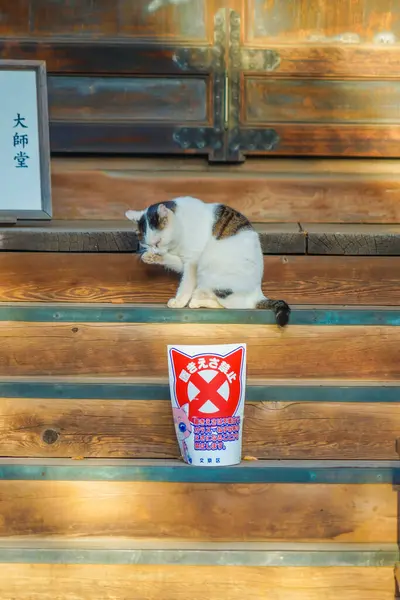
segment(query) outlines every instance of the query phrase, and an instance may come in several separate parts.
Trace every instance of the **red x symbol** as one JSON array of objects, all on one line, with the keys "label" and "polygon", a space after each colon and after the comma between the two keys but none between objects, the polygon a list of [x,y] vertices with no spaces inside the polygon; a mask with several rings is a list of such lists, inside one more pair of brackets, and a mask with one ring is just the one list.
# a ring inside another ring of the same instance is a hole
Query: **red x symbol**
[{"label": "red x symbol", "polygon": [[[189,419],[191,420],[195,417],[202,418],[206,417],[219,418],[232,417],[237,409],[241,397],[242,383],[241,369],[243,365],[244,347],[239,347],[232,352],[224,356],[203,353],[201,356],[209,363],[210,359],[215,359],[218,364],[221,359],[228,360],[232,371],[236,374],[236,378],[229,382],[225,373],[213,369],[215,374],[212,380],[206,381],[201,374],[201,370],[192,374],[187,378],[188,372],[187,368],[189,363],[197,360],[197,356],[189,356],[172,347],[170,352],[172,367],[175,381],[174,394],[179,406],[189,405]],[[215,412],[208,415],[201,410],[207,400],[211,401],[216,408]],[[230,395],[225,399],[218,391],[226,381]],[[189,386],[191,382],[199,392],[191,401],[189,397]],[[182,372],[185,376],[181,377]]]},{"label": "red x symbol", "polygon": [[218,372],[210,382],[208,382],[197,372],[192,374],[190,380],[196,387],[200,391],[190,403],[189,410],[189,418],[197,414],[205,403],[209,400],[218,408],[218,412],[222,412],[226,410],[227,404],[226,400],[217,392],[226,380],[226,376],[222,373]]}]

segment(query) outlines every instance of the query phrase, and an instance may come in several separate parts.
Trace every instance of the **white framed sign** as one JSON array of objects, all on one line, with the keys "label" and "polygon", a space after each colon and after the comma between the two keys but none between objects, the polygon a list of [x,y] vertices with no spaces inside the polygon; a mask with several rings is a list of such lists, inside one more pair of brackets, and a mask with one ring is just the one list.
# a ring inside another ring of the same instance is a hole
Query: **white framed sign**
[{"label": "white framed sign", "polygon": [[0,223],[20,219],[51,219],[52,213],[50,171],[50,150],[46,70],[45,63],[41,61],[0,60]]}]

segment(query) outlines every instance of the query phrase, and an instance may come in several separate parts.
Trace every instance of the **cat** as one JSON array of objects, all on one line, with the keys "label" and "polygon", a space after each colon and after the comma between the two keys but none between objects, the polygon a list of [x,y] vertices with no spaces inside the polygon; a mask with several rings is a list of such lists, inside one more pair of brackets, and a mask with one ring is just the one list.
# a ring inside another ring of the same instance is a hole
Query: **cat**
[{"label": "cat", "polygon": [[261,289],[264,261],[259,236],[247,218],[239,212],[223,204],[207,204],[196,198],[190,197],[179,197],[172,200],[155,204],[142,211],[129,210],[125,213],[127,218],[137,224],[139,240],[142,252],[141,258],[144,263],[161,265],[182,275],[176,296],[168,301],[169,308],[188,308],[273,309],[278,326],[284,326],[289,322],[290,308],[283,300],[273,300],[264,296]]}]

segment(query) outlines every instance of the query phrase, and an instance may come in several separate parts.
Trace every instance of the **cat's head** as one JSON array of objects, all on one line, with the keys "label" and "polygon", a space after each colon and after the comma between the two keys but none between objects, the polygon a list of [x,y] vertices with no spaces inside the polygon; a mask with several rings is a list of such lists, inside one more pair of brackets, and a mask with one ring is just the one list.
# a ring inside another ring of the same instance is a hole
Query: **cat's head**
[{"label": "cat's head", "polygon": [[143,211],[129,210],[125,213],[127,218],[137,224],[139,241],[143,249],[149,249],[154,252],[160,254],[166,253],[168,249],[173,241],[175,233],[175,216],[176,204],[173,200],[161,203],[153,204]]}]

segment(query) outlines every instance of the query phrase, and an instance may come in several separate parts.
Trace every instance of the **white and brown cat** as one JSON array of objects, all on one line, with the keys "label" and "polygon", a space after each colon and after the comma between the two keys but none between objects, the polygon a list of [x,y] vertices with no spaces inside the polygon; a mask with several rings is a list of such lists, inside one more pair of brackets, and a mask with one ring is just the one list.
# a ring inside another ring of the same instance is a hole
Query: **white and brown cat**
[{"label": "white and brown cat", "polygon": [[263,256],[259,236],[246,217],[239,212],[225,205],[219,204],[207,204],[193,197],[179,197],[171,201],[155,204],[142,211],[130,210],[126,212],[126,217],[137,224],[138,234],[142,252],[141,258],[145,263],[161,265],[183,275],[175,297],[169,300],[168,306],[172,308],[182,308],[187,306],[191,308],[270,309],[274,312],[278,325],[283,326],[289,322],[290,308],[283,300],[273,300],[264,296],[261,287],[263,275]]}]

